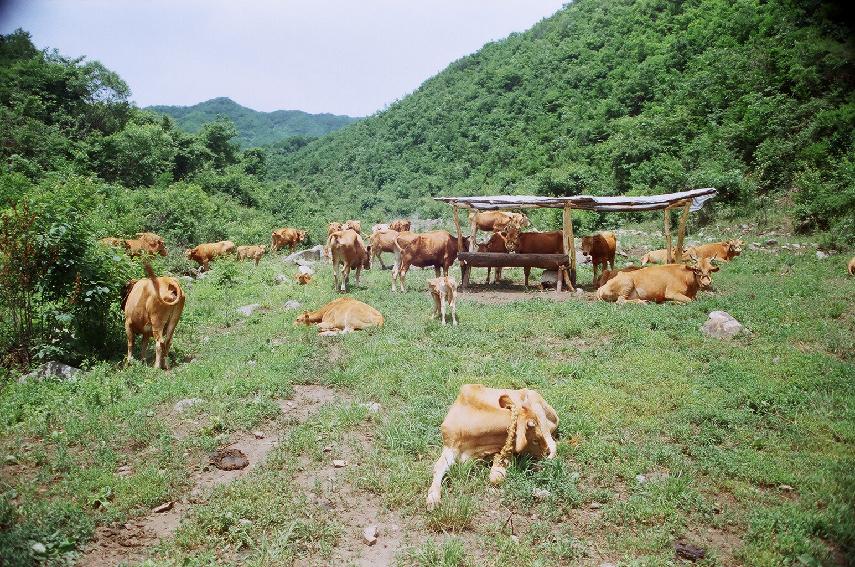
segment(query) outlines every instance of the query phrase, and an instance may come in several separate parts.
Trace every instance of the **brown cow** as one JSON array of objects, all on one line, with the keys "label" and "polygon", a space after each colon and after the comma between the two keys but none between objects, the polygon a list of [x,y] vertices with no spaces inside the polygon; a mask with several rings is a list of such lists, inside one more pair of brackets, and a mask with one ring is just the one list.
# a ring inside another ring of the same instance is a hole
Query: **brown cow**
[{"label": "brown cow", "polygon": [[[537,391],[526,389],[513,390],[488,388],[480,384],[466,384],[460,387],[458,396],[448,412],[441,426],[443,445],[442,452],[433,469],[433,478],[427,497],[427,506],[434,506],[439,503],[441,496],[441,485],[444,475],[455,462],[494,457],[490,473],[490,483],[500,484],[506,476],[505,459],[511,454],[527,454],[537,458],[554,458],[558,449],[554,437],[558,424],[558,415]],[[516,424],[511,420],[516,414]]]},{"label": "brown cow", "polygon": [[125,248],[125,241],[126,240],[112,237],[107,237],[99,240],[100,243],[106,246],[121,248]]},{"label": "brown cow", "polygon": [[348,333],[371,327],[383,327],[384,319],[381,313],[374,308],[364,303],[349,297],[342,297],[334,300],[315,311],[306,311],[295,320],[295,324],[302,324],[309,325],[317,323],[319,334],[325,336]]},{"label": "brown cow", "polygon": [[185,256],[201,265],[203,271],[208,271],[210,261],[222,256],[235,253],[236,247],[233,242],[228,240],[214,243],[207,243],[201,244],[191,249],[185,250]]},{"label": "brown cow", "polygon": [[342,225],[342,230],[354,230],[357,234],[361,234],[361,222],[358,220],[348,220]]},{"label": "brown cow", "polygon": [[583,237],[581,243],[582,253],[592,262],[593,276],[592,283],[596,284],[598,267],[602,266],[603,270],[608,269],[614,269],[614,259],[616,251],[617,242],[614,233],[610,232],[600,232],[593,235]]},{"label": "brown cow", "polygon": [[282,248],[289,247],[292,254],[300,243],[304,241],[306,237],[306,231],[299,229],[286,227],[275,230],[271,233],[271,249],[275,252]]},{"label": "brown cow", "polygon": [[855,275],[855,257],[853,257],[849,262],[847,268],[848,274],[851,275]]},{"label": "brown cow", "polygon": [[434,267],[436,277],[440,277],[440,268],[443,275],[447,276],[449,269],[456,259],[458,254],[456,238],[446,231],[433,231],[419,234],[413,233],[400,233],[396,239],[396,247],[399,251],[396,255],[396,264],[393,268],[392,281],[392,290],[395,291],[395,282],[398,280],[401,292],[405,291],[405,282],[406,274],[410,267],[414,265],[423,268],[429,266]]},{"label": "brown cow", "polygon": [[659,303],[670,300],[682,303],[690,302],[695,298],[699,289],[711,286],[711,273],[719,270],[707,257],[699,260],[694,259],[692,265],[674,264],[647,267],[637,270],[620,273],[597,290],[597,298],[607,301],[645,303],[652,301]]},{"label": "brown cow", "polygon": [[[494,232],[486,243],[481,243],[477,245],[477,252],[502,253],[506,253],[508,252],[505,235],[499,232]],[[498,284],[502,276],[502,267],[497,267],[494,276],[494,284]],[[490,284],[490,279],[492,267],[488,267],[486,284]]]},{"label": "brown cow", "polygon": [[[649,263],[658,264],[663,264],[667,263],[667,249],[663,248],[647,252],[641,259],[641,264],[645,265]],[[676,257],[677,247],[673,247],[671,256],[673,264]],[[684,251],[683,258],[686,259],[686,255]]]},{"label": "brown cow", "polygon": [[693,255],[699,258],[707,258],[711,260],[730,261],[741,253],[743,244],[743,240],[729,240],[720,242],[710,243],[688,248],[687,254],[691,256]]},{"label": "brown cow", "polygon": [[246,245],[248,246],[239,246],[236,248],[237,258],[240,261],[248,259],[256,261],[255,262],[256,267],[266,251],[266,245],[260,245],[252,246]]},{"label": "brown cow", "polygon": [[[332,233],[327,241],[331,251],[334,274],[334,290],[346,292],[349,281],[350,270],[356,268],[356,282],[358,286],[363,267],[368,269],[370,261],[367,250],[361,237],[356,231],[349,229]],[[344,266],[341,276],[339,266]]]},{"label": "brown cow", "polygon": [[411,221],[404,219],[399,219],[392,221],[389,225],[389,229],[398,232],[405,232],[411,230]]},{"label": "brown cow", "polygon": [[[528,253],[535,254],[564,254],[563,231],[550,231],[548,232],[525,232],[519,234],[517,245],[516,252],[522,254]],[[529,288],[530,267],[524,267],[525,287]]]},{"label": "brown cow", "polygon": [[154,240],[148,238],[144,239],[140,238],[141,239],[126,239],[124,242],[124,246],[130,256],[134,257],[146,254],[158,254],[162,256],[167,256],[167,250],[162,239]]},{"label": "brown cow", "polygon": [[343,230],[343,228],[342,223],[338,222],[331,222],[328,227],[328,235],[330,235],[336,232]]},{"label": "brown cow", "polygon": [[442,321],[442,325],[446,325],[446,317],[447,307],[450,307],[452,323],[454,326],[458,325],[456,311],[457,283],[455,279],[449,276],[443,276],[428,280],[428,287],[434,302],[434,310],[431,318],[433,319],[441,315]]},{"label": "brown cow", "polygon": [[527,216],[521,213],[515,213],[503,211],[499,211],[477,212],[470,210],[468,216],[471,225],[474,216],[478,230],[487,231],[499,231],[503,230],[509,225],[513,225],[520,229],[525,228],[531,224]]},{"label": "brown cow", "polygon": [[296,275],[296,279],[299,285],[305,285],[310,282],[312,278],[312,273],[301,272]]},{"label": "brown cow", "polygon": [[382,269],[387,269],[382,259],[382,252],[395,252],[395,241],[400,231],[389,229],[375,231],[369,238],[370,246],[370,252],[371,260],[377,259],[380,263]]},{"label": "brown cow", "polygon": [[606,269],[602,272],[597,280],[596,284],[596,288],[602,287],[606,283],[615,277],[622,272],[628,272],[638,270],[642,268],[639,266],[628,266],[619,270],[612,270]]},{"label": "brown cow", "polygon": [[153,336],[156,342],[155,367],[169,370],[167,358],[174,331],[184,308],[185,297],[178,281],[170,277],[157,277],[149,264],[145,261],[144,266],[148,278],[131,282],[126,287],[123,299],[127,340],[127,362],[131,362],[135,335],[142,334],[141,351],[141,358],[144,362],[149,339]]}]

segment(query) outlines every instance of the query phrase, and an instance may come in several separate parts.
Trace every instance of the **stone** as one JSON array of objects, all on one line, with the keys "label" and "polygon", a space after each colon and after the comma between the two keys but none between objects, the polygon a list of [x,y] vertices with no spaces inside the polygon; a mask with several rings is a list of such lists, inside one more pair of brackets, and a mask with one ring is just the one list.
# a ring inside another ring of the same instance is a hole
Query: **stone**
[{"label": "stone", "polygon": [[381,404],[380,404],[376,402],[371,402],[366,404],[366,406],[369,412],[373,414],[378,414],[382,408]]},{"label": "stone", "polygon": [[255,310],[261,307],[261,305],[256,303],[257,304],[251,304],[239,307],[237,310],[238,312],[247,317],[252,315]]},{"label": "stone", "polygon": [[152,509],[152,513],[162,513],[168,511],[172,509],[174,505],[174,501],[169,501],[162,504]]},{"label": "stone", "polygon": [[816,253],[816,259],[821,260],[826,258],[830,255],[825,252],[821,250],[817,250]]},{"label": "stone", "polygon": [[704,558],[705,556],[705,550],[695,545],[680,541],[675,543],[675,552],[678,557],[694,562]]},{"label": "stone", "polygon": [[295,252],[284,258],[283,261],[287,264],[309,265],[310,262],[320,261],[323,257],[323,252],[324,248],[323,245],[318,245],[305,250]]},{"label": "stone", "polygon": [[557,270],[545,270],[541,276],[540,284],[543,289],[553,289],[557,288],[557,284],[559,279],[559,275]]},{"label": "stone", "polygon": [[301,307],[301,303],[295,300],[289,300],[284,304],[284,308],[289,310],[298,309]]},{"label": "stone", "polygon": [[602,508],[603,504],[599,502],[595,501],[593,501],[589,504],[589,508],[593,510],[597,510]]},{"label": "stone", "polygon": [[119,476],[123,477],[127,477],[131,475],[132,473],[132,467],[129,465],[123,465],[118,468],[116,472]]},{"label": "stone", "polygon": [[778,240],[774,239],[767,239],[764,244],[767,246],[773,246],[778,244]]},{"label": "stone", "polygon": [[532,491],[533,497],[537,500],[545,500],[551,496],[551,492],[547,490],[538,487],[534,487]]},{"label": "stone", "polygon": [[792,486],[785,484],[781,484],[778,488],[783,491],[785,491],[789,492],[794,491],[794,488]]},{"label": "stone", "polygon": [[645,475],[641,474],[640,474],[635,477],[635,480],[640,484],[647,482],[647,478]]},{"label": "stone", "polygon": [[43,364],[31,372],[21,377],[18,381],[22,383],[30,381],[36,381],[40,382],[46,379],[67,380],[72,379],[81,369],[55,361],[50,361]]},{"label": "stone", "polygon": [[200,398],[190,398],[188,399],[182,399],[175,403],[174,408],[175,413],[182,413],[188,408],[203,402],[204,400]]},{"label": "stone", "polygon": [[266,438],[265,437],[264,433],[260,431],[254,431],[253,434],[254,437],[259,440],[262,439]]},{"label": "stone", "polygon": [[248,519],[244,518],[240,518],[238,522],[240,525],[244,526],[248,526],[252,525],[252,521]]},{"label": "stone", "polygon": [[332,446],[331,446],[328,445],[323,447],[323,451],[324,453],[328,453],[332,452]]},{"label": "stone", "polygon": [[283,283],[288,279],[286,275],[280,273],[275,276],[274,280],[276,284],[281,284]]},{"label": "stone", "polygon": [[47,552],[46,546],[40,542],[33,542],[30,546],[31,551],[36,555],[45,555]]},{"label": "stone", "polygon": [[378,527],[375,525],[371,525],[363,528],[363,540],[366,544],[370,546],[374,545],[377,541],[379,533]]},{"label": "stone", "polygon": [[747,333],[743,325],[728,313],[723,311],[714,311],[709,314],[708,320],[700,327],[700,331],[707,337],[719,339],[730,339],[742,333]]},{"label": "stone", "polygon": [[344,460],[333,460],[332,463],[333,467],[338,468],[342,468],[346,466],[348,461]]}]

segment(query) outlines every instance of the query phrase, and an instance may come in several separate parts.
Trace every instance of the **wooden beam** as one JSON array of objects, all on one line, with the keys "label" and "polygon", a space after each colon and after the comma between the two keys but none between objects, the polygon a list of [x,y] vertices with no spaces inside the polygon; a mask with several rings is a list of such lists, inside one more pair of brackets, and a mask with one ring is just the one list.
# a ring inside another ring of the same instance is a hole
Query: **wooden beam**
[{"label": "wooden beam", "polygon": [[669,264],[673,263],[672,252],[672,243],[670,221],[670,208],[666,208],[664,211],[664,233],[666,253],[666,263]]},{"label": "wooden beam", "polygon": [[559,266],[568,266],[568,258],[566,254],[534,254],[474,252],[459,253],[458,258],[469,266],[474,267],[530,267],[557,270]]},{"label": "wooden beam", "polygon": [[575,287],[577,279],[575,246],[572,222],[572,208],[569,202],[564,204],[562,219],[563,224],[564,246],[564,251],[567,256],[570,269],[570,273],[569,277],[568,286],[571,291],[575,291]]},{"label": "wooden beam", "polygon": [[683,211],[680,218],[678,230],[676,257],[675,259],[676,263],[681,263],[683,254],[684,240],[686,229],[687,220],[689,215],[691,205],[691,201],[687,201],[683,207]]}]

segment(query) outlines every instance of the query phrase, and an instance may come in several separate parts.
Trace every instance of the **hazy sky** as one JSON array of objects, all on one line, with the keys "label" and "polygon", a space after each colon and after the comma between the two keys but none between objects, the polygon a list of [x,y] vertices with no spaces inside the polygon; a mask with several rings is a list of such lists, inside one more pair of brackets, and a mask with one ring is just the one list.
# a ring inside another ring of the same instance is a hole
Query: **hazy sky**
[{"label": "hazy sky", "polygon": [[425,80],[461,56],[473,52],[487,42],[527,28],[558,10],[566,0],[228,0],[0,0],[0,32],[6,33],[20,26],[31,33],[37,46],[56,48],[64,55],[94,58],[120,74],[133,91],[133,99],[141,106],[156,104],[192,104],[218,96],[227,96],[244,105],[259,110],[291,109],[365,116],[416,89]]}]

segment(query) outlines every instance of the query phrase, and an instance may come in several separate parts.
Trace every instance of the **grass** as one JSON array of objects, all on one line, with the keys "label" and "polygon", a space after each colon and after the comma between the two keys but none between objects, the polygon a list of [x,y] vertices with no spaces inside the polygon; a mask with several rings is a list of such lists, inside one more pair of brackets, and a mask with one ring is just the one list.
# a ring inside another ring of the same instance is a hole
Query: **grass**
[{"label": "grass", "polygon": [[[371,445],[351,479],[357,489],[376,496],[402,519],[413,538],[398,557],[404,565],[545,565],[610,562],[628,565],[673,564],[676,539],[707,547],[706,565],[835,564],[855,555],[855,278],[847,278],[842,255],[818,261],[810,248],[806,253],[747,251],[715,275],[714,288],[689,305],[620,306],[577,299],[556,303],[533,291],[526,301],[486,305],[463,295],[459,306],[461,327],[444,327],[430,320],[430,300],[422,289],[430,272],[410,272],[408,294],[389,293],[389,271],[370,270],[350,294],[378,308],[386,318],[385,328],[332,338],[317,337],[313,330],[291,325],[298,312],[283,307],[292,298],[313,309],[334,297],[329,269],[324,267],[309,286],[274,282],[275,274],[294,272],[272,257],[255,266],[222,262],[188,289],[188,303],[174,342],[174,369],[167,374],[138,363],[124,369],[112,362],[96,362],[75,382],[9,383],[0,392],[0,453],[5,458],[0,487],[0,564],[11,565],[66,561],[92,535],[95,526],[128,520],[189,491],[189,471],[233,432],[275,422],[284,438],[264,465],[195,505],[176,534],[152,551],[155,563],[289,565],[298,557],[324,564],[345,535],[341,520],[309,499],[292,481],[299,467],[317,467],[324,460],[323,445],[340,443],[367,427],[372,431]],[[438,428],[461,383],[538,388],[561,418],[558,460],[546,464],[516,459],[502,488],[489,488],[486,465],[473,462],[453,467],[443,487],[443,505],[429,512],[423,504],[440,441]],[[280,417],[276,399],[290,397],[294,383],[331,385],[347,396],[299,426]],[[697,329],[711,310],[725,309],[748,327],[752,335],[725,342],[704,338]],[[197,397],[205,400],[178,417],[171,409],[176,400]],[[382,411],[372,418],[359,402],[379,401]],[[263,306],[248,318],[235,308],[255,302]],[[645,241],[645,236],[621,237],[624,247]],[[127,478],[114,473],[120,465],[132,466]],[[549,491],[547,498],[533,499],[534,487]],[[45,544],[44,554],[32,550],[35,542]],[[506,274],[521,282],[521,270]]]}]

